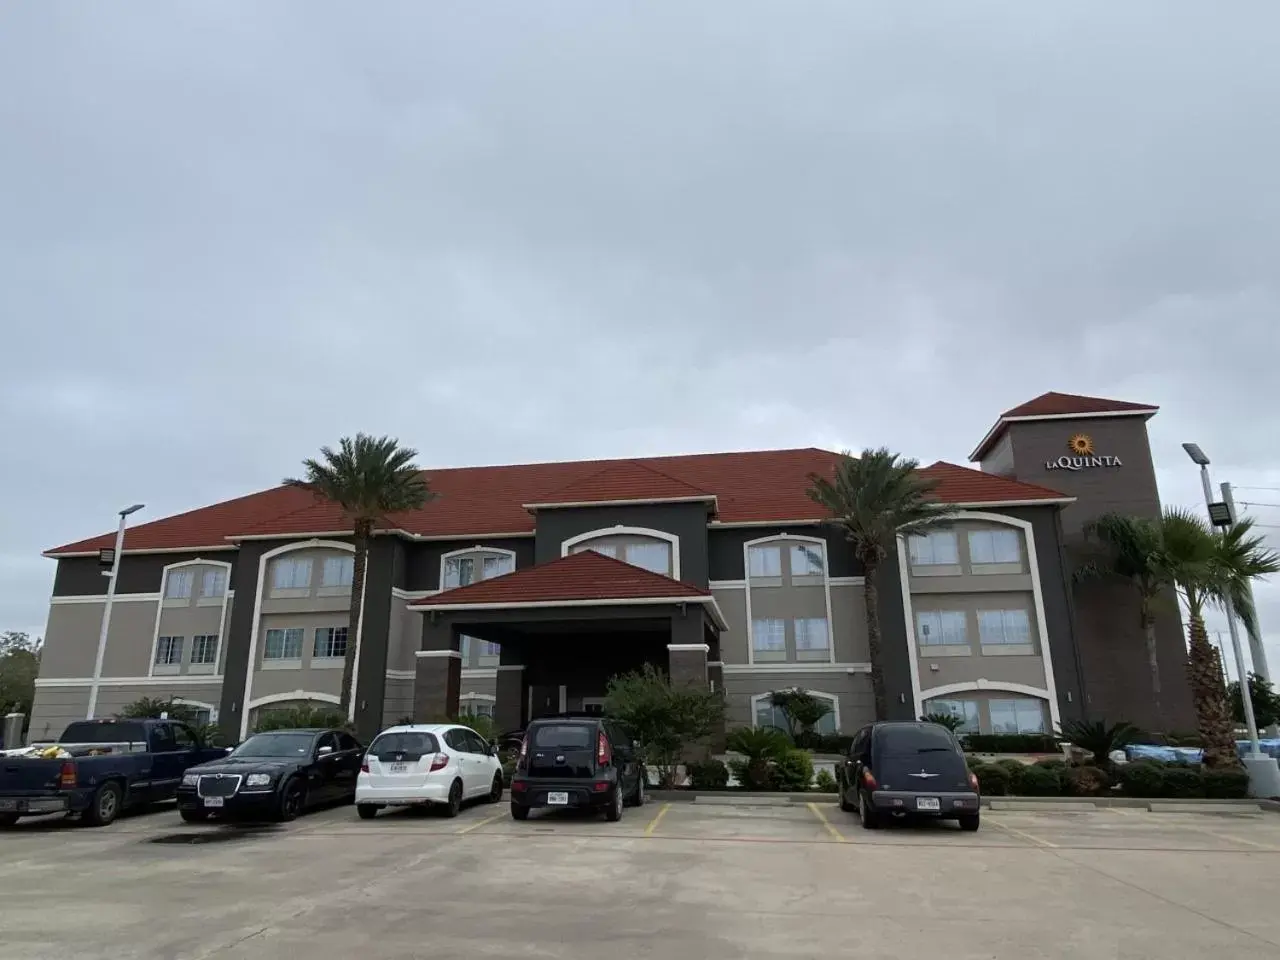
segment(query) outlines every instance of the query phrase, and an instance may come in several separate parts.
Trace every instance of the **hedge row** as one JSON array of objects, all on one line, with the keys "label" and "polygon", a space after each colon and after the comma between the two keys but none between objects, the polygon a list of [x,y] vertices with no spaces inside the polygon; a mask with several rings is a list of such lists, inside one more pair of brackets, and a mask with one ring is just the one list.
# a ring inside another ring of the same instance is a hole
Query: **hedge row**
[{"label": "hedge row", "polygon": [[[979,780],[981,792],[987,796],[1104,796],[1113,794],[1113,777],[1106,771],[1093,765],[1071,766],[1061,760],[1047,760],[1028,765],[1011,758],[992,763],[970,760],[970,768]],[[1170,764],[1144,760],[1122,765],[1116,770],[1114,783],[1122,795],[1143,798],[1191,798],[1234,799],[1247,797],[1248,775],[1242,770],[1212,770],[1190,765]]]}]

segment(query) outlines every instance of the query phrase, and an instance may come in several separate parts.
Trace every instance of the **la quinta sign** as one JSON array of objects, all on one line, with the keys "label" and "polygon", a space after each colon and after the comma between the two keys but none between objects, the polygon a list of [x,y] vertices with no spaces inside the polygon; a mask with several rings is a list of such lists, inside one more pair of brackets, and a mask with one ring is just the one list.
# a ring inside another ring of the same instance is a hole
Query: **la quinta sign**
[{"label": "la quinta sign", "polygon": [[1096,454],[1092,438],[1084,434],[1076,434],[1070,438],[1067,445],[1072,454],[1044,462],[1046,470],[1065,470],[1076,471],[1099,468],[1118,468],[1124,465],[1118,456]]}]

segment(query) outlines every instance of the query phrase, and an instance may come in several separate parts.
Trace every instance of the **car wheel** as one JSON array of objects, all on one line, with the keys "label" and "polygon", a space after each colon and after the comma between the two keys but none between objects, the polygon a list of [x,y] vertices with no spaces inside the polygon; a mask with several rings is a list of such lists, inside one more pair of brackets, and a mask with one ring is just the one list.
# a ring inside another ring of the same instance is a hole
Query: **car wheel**
[{"label": "car wheel", "polygon": [[849,800],[846,788],[843,783],[838,787],[839,793],[839,802],[841,810],[848,813],[856,812],[857,806]]},{"label": "car wheel", "polygon": [[487,797],[488,802],[495,803],[501,800],[504,787],[503,776],[499,770],[495,775],[490,792]]},{"label": "car wheel", "polygon": [[452,818],[458,816],[461,807],[463,792],[462,782],[456,779],[451,786],[447,802],[444,806],[443,812],[446,817]]},{"label": "car wheel", "polygon": [[637,783],[632,802],[635,807],[641,807],[645,804],[646,800],[645,782],[646,778],[645,772],[642,769],[637,776]]},{"label": "car wheel", "polygon": [[973,814],[959,817],[958,820],[961,830],[969,832],[975,832],[979,830],[980,826],[980,814]]},{"label": "car wheel", "polygon": [[295,778],[284,783],[277,805],[276,819],[281,822],[290,822],[297,818],[302,812],[305,806],[305,793],[303,783]]},{"label": "car wheel", "polygon": [[7,813],[0,814],[0,827],[10,827],[16,824],[19,819],[19,815],[15,813]]},{"label": "car wheel", "polygon": [[872,809],[870,798],[862,791],[859,795],[858,809],[861,826],[865,829],[870,830],[878,829],[881,825],[880,816]]},{"label": "car wheel", "polygon": [[625,800],[621,785],[620,783],[615,786],[611,803],[605,812],[605,819],[609,822],[617,822],[622,818]]},{"label": "car wheel", "polygon": [[113,782],[108,782],[101,785],[94,794],[87,809],[83,812],[83,821],[92,826],[103,826],[108,825],[116,819],[120,813],[123,795],[120,786]]},{"label": "car wheel", "polygon": [[179,812],[183,821],[190,823],[199,823],[206,822],[209,818],[209,813],[201,809],[181,809]]},{"label": "car wheel", "polygon": [[512,818],[518,821],[524,821],[528,819],[530,814],[530,807],[511,802],[510,809]]},{"label": "car wheel", "polygon": [[376,817],[379,807],[373,804],[366,804],[362,803],[357,805],[357,813],[361,819],[370,820]]}]

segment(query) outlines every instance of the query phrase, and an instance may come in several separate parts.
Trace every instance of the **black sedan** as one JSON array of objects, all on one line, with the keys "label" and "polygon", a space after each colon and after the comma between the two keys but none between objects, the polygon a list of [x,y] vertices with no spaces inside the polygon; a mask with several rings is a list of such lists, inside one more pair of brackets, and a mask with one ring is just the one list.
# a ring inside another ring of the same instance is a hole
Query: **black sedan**
[{"label": "black sedan", "polygon": [[187,822],[199,822],[218,815],[233,815],[289,821],[312,807],[335,802],[352,802],[365,748],[345,731],[328,729],[292,729],[258,733],[248,738],[225,757],[187,769],[177,793],[179,813]]}]

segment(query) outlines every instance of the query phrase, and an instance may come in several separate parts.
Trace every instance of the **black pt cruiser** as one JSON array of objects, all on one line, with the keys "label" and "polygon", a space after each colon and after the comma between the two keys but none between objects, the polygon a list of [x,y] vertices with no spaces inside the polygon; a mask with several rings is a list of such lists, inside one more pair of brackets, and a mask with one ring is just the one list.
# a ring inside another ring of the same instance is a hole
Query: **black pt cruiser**
[{"label": "black pt cruiser", "polygon": [[348,732],[331,729],[289,729],[253,734],[224,758],[187,769],[177,793],[179,813],[186,822],[200,822],[215,816],[240,816],[290,821],[311,807],[334,802],[353,802],[364,749]]}]

